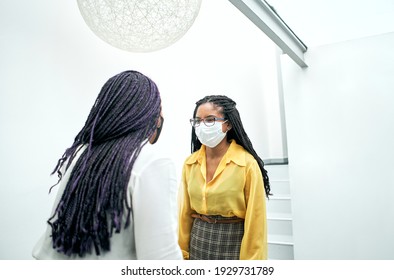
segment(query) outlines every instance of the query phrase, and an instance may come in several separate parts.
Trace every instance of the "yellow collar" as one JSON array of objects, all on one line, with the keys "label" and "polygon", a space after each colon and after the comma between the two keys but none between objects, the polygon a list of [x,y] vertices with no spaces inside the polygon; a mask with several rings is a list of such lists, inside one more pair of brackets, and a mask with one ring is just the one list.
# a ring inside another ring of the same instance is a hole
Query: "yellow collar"
[{"label": "yellow collar", "polygon": [[[225,160],[226,164],[232,161],[236,164],[240,166],[246,166],[245,154],[246,150],[241,146],[237,144],[235,140],[233,140],[235,139],[231,140],[230,145],[223,157]],[[189,156],[189,158],[184,162],[189,165],[193,164],[197,161],[200,165],[201,164],[203,159],[206,157],[206,149],[205,145],[202,145],[200,149]]]}]

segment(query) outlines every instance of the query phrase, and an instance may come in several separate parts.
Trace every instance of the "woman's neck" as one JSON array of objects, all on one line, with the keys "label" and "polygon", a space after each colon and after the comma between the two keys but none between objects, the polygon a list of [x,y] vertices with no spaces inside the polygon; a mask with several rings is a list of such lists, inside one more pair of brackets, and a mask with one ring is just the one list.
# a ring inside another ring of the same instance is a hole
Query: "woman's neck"
[{"label": "woman's neck", "polygon": [[207,147],[206,145],[206,157],[211,159],[218,158],[222,158],[223,156],[227,151],[230,145],[230,144],[225,137],[218,145],[213,148]]}]

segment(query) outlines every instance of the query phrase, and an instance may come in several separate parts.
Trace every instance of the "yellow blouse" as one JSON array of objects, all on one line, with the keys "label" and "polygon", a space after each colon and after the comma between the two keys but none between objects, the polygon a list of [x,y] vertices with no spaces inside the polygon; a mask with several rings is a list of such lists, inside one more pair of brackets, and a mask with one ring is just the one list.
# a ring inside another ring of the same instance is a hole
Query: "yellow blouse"
[{"label": "yellow blouse", "polygon": [[220,215],[226,217],[236,216],[245,219],[244,226],[244,236],[241,243],[240,256],[240,260],[259,259],[267,259],[267,229],[265,195],[264,184],[260,169],[257,162],[252,155],[247,152],[244,148],[232,140],[231,144],[226,153],[221,160],[213,177],[210,182],[206,182],[206,154],[204,145],[197,151],[188,157],[185,161],[182,173],[182,186],[180,192],[179,238],[179,244],[181,248],[185,259],[189,259],[189,250],[190,234],[193,222],[192,213],[198,213],[206,215]]}]

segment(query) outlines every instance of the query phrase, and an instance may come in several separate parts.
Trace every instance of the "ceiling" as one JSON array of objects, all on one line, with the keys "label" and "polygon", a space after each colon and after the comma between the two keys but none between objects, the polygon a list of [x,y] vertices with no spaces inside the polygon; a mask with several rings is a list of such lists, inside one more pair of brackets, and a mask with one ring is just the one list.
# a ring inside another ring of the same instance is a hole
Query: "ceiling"
[{"label": "ceiling", "polygon": [[279,15],[294,32],[308,47],[327,44],[352,39],[386,33],[390,32],[394,32],[394,1],[390,0],[376,0],[372,1],[364,0],[266,0],[267,3],[272,6]]}]

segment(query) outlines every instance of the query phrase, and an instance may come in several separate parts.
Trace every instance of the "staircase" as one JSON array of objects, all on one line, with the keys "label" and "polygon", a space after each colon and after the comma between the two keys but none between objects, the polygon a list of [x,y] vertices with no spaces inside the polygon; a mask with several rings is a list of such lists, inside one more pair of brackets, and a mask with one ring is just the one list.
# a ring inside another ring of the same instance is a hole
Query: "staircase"
[{"label": "staircase", "polygon": [[292,224],[292,214],[289,175],[288,169],[288,165],[266,165],[265,167],[268,172],[268,175],[270,179],[271,189],[272,196],[266,201],[267,209],[268,233],[268,259],[273,260],[294,260]]}]

